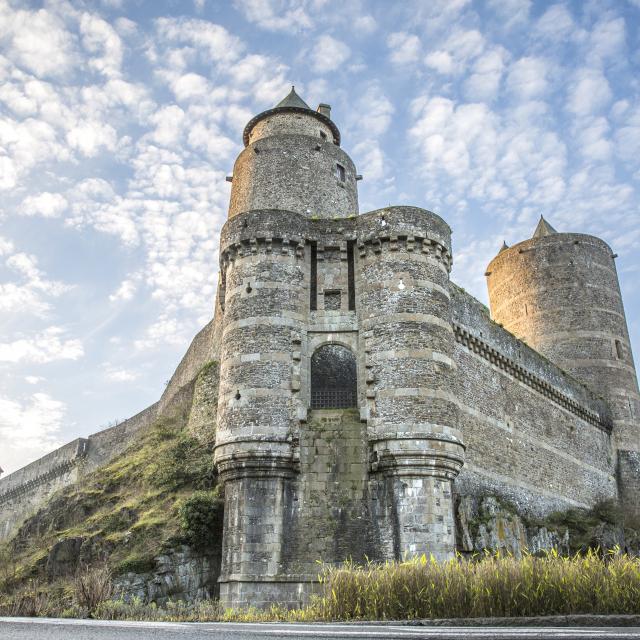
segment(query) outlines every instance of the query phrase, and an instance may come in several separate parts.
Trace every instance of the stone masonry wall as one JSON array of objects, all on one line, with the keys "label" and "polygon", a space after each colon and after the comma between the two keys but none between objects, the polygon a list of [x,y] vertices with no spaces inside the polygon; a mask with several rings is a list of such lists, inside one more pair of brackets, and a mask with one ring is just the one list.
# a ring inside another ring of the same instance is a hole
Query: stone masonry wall
[{"label": "stone masonry wall", "polygon": [[508,499],[523,513],[539,515],[576,506],[589,507],[601,499],[616,498],[615,459],[606,405],[583,386],[489,319],[487,309],[473,298],[452,285],[453,317],[457,339],[454,357],[457,367],[453,391],[460,400],[460,423],[467,447],[465,466],[454,484],[457,495],[496,495]]},{"label": "stone masonry wall", "polygon": [[375,557],[376,552],[372,543],[367,481],[368,477],[368,445],[366,435],[366,425],[362,423],[357,409],[311,410],[307,423],[300,429],[300,471],[291,510],[286,516],[288,533],[285,545],[285,562],[288,573],[312,579],[318,572],[318,560],[337,564],[350,558],[358,562]]},{"label": "stone masonry wall", "polygon": [[[214,317],[195,337],[176,370],[160,401],[117,425],[69,443],[5,477],[0,479],[0,541],[8,538],[28,515],[58,490],[75,482],[82,476],[107,463],[120,453],[124,451],[139,431],[149,425],[164,411],[171,411],[173,406],[184,398],[189,399],[194,391],[202,397],[209,392],[206,380],[201,381],[199,388],[195,381],[203,366],[218,356],[217,348],[220,325]],[[206,410],[198,408],[202,414],[197,419],[194,414],[193,431],[201,434],[206,428]]]},{"label": "stone masonry wall", "polygon": [[610,247],[601,239],[584,234],[568,233],[555,233],[522,242],[500,252],[487,267],[487,274],[492,317],[517,336],[607,401],[611,410],[614,427],[613,435],[618,449],[640,450],[640,398],[614,256]]},{"label": "stone masonry wall", "polygon": [[[279,135],[258,140],[245,148],[236,161],[234,168],[229,218],[251,210],[266,209],[278,209],[297,212],[308,217],[330,218],[357,215],[358,209],[355,166],[347,154],[332,142],[304,135]],[[344,179],[338,176],[338,164],[344,169]]]},{"label": "stone masonry wall", "polygon": [[22,522],[45,499],[59,489],[76,481],[87,452],[88,440],[80,438],[73,441],[20,469],[0,480],[0,542],[8,538]]}]

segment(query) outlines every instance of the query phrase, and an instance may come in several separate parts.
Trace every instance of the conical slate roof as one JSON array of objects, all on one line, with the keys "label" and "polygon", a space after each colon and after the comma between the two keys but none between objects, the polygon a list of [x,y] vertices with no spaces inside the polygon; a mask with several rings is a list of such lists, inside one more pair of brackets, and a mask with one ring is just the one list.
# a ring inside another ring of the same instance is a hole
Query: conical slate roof
[{"label": "conical slate roof", "polygon": [[246,147],[249,143],[250,132],[257,123],[275,113],[291,112],[303,113],[319,120],[331,129],[334,143],[339,146],[340,142],[340,133],[334,122],[326,115],[317,111],[313,111],[305,101],[295,92],[293,85],[288,95],[272,108],[262,112],[253,117],[245,127],[243,135],[243,140]]},{"label": "conical slate roof", "polygon": [[301,108],[311,110],[309,106],[305,103],[295,91],[295,87],[292,86],[291,90],[287,96],[277,104],[274,108],[290,107]]},{"label": "conical slate roof", "polygon": [[557,233],[557,231],[546,221],[541,214],[540,220],[533,234],[532,239],[540,238]]},{"label": "conical slate roof", "polygon": [[509,247],[506,242],[507,241],[503,241],[503,244],[498,253],[499,254],[508,249]]}]

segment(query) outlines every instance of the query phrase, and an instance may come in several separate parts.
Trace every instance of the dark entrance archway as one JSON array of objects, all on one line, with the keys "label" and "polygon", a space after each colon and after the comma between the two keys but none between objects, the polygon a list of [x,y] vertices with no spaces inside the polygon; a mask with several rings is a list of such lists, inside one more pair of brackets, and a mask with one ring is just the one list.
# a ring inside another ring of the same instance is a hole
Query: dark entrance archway
[{"label": "dark entrance archway", "polygon": [[357,408],[357,370],[356,359],[352,351],[343,346],[335,344],[329,344],[319,347],[313,354],[311,360],[311,409]]}]

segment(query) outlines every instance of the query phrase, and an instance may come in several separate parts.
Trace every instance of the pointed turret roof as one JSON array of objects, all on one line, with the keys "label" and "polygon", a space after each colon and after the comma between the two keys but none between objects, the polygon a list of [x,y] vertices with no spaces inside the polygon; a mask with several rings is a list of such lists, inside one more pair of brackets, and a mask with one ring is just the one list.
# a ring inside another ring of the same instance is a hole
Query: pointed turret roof
[{"label": "pointed turret roof", "polygon": [[541,215],[537,226],[532,237],[532,239],[540,238],[557,233],[557,231],[546,221],[542,215]]},{"label": "pointed turret roof", "polygon": [[499,254],[508,249],[509,247],[509,245],[507,245],[506,241],[503,241],[503,243],[498,253]]},{"label": "pointed turret roof", "polygon": [[309,106],[302,100],[295,90],[295,86],[292,86],[291,90],[287,96],[277,104],[274,108],[291,107],[297,108],[301,108],[311,110]]},{"label": "pointed turret roof", "polygon": [[262,120],[274,114],[284,112],[293,112],[311,116],[322,122],[331,129],[333,136],[333,140],[336,145],[340,145],[340,133],[334,122],[330,119],[328,110],[326,114],[318,111],[313,111],[309,106],[296,92],[293,85],[291,91],[276,105],[272,108],[262,112],[253,117],[245,127],[243,135],[243,140],[246,147],[249,143],[249,138],[251,131],[256,124]]}]

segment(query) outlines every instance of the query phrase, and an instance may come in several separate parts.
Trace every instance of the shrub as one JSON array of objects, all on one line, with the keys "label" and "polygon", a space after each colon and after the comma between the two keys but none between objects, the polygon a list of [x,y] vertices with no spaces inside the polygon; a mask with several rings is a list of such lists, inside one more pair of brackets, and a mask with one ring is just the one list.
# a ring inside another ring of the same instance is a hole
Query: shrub
[{"label": "shrub", "polygon": [[180,505],[179,512],[180,524],[186,540],[194,549],[205,550],[212,547],[221,537],[223,514],[223,502],[216,489],[212,491],[197,491]]},{"label": "shrub", "polygon": [[113,593],[112,575],[110,570],[106,564],[96,567],[85,567],[80,569],[76,574],[73,585],[74,597],[75,603],[91,617],[99,605],[110,598]]},{"label": "shrub", "polygon": [[30,580],[9,597],[0,602],[0,615],[23,617],[33,617],[44,616],[50,614],[53,608],[50,596],[45,586],[36,580]]},{"label": "shrub", "polygon": [[186,434],[179,434],[159,456],[150,469],[149,478],[150,483],[157,488],[171,491],[175,491],[188,485],[199,487],[210,486],[214,483],[215,471],[212,452],[209,447],[203,445],[196,439]]}]

